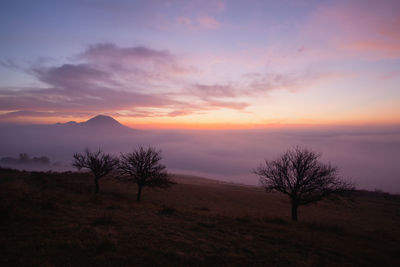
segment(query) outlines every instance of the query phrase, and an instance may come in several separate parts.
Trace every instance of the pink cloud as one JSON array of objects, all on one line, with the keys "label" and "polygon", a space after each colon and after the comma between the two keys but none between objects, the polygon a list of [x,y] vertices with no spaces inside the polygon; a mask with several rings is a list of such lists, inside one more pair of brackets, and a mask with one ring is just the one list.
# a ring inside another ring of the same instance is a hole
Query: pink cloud
[{"label": "pink cloud", "polygon": [[200,28],[205,29],[209,29],[213,30],[217,29],[221,26],[220,22],[219,22],[214,18],[207,15],[202,15],[197,18],[197,22]]},{"label": "pink cloud", "polygon": [[47,68],[38,66],[33,68],[31,71],[39,80],[45,83],[52,85],[56,87],[65,88],[73,88],[77,89],[84,86],[86,87],[95,85],[106,84],[111,84],[115,85],[117,84],[113,81],[110,73],[100,70],[93,65],[85,64],[64,64],[58,67],[53,67]]},{"label": "pink cloud", "polygon": [[217,14],[225,11],[226,10],[227,2],[226,0],[203,0],[201,1],[184,1],[179,3],[180,9],[182,12],[189,13],[193,13],[195,12],[200,13],[213,14]]},{"label": "pink cloud", "polygon": [[247,103],[242,102],[224,101],[209,101],[208,104],[214,107],[223,108],[227,108],[231,109],[242,110],[249,106],[249,104]]},{"label": "pink cloud", "polygon": [[314,14],[309,19],[302,31],[303,38],[314,50],[318,50],[330,56],[349,57],[356,57],[378,59],[393,59],[400,58],[400,19],[398,14],[400,14],[400,1],[369,1],[357,2],[351,1],[338,4],[333,4],[321,6],[315,10]]},{"label": "pink cloud", "polygon": [[196,95],[205,99],[209,98],[218,97],[226,97],[231,98],[237,96],[236,89],[230,85],[224,85],[216,84],[212,85],[198,84],[194,84],[189,90],[190,95],[191,94]]},{"label": "pink cloud", "polygon": [[77,88],[65,88],[61,89],[55,88],[23,88],[19,91],[2,89],[0,93],[0,110],[20,110],[49,111],[78,112],[94,112],[109,111],[121,109],[134,109],[140,107],[172,107],[181,103],[173,100],[165,96],[161,95],[137,93],[98,87],[94,88],[87,88],[83,87]]},{"label": "pink cloud", "polygon": [[243,92],[249,95],[256,95],[268,93],[272,91],[279,90],[283,90],[288,91],[294,93],[301,91],[320,82],[334,81],[348,77],[353,74],[335,72],[299,72],[297,73],[288,74],[282,73],[249,73],[244,75],[243,78],[247,80],[247,90]]},{"label": "pink cloud", "polygon": [[[2,114],[0,114],[0,119],[9,119],[21,117],[67,117],[71,115],[70,113],[60,112],[42,111],[38,111],[22,110],[20,111],[10,112]],[[91,116],[94,114],[92,113],[79,113],[80,116]]]},{"label": "pink cloud", "polygon": [[343,44],[342,47],[346,49],[352,50],[360,52],[368,52],[379,57],[392,58],[400,58],[400,43],[398,44],[391,42],[391,43],[383,41],[377,40],[359,40],[361,41],[356,41]]},{"label": "pink cloud", "polygon": [[176,109],[175,110],[163,115],[164,116],[168,116],[172,117],[181,116],[192,114],[201,114],[207,111],[209,111],[221,109],[225,109],[238,110],[242,111],[250,105],[250,104],[244,102],[236,101],[215,100],[211,99],[205,99],[197,103],[187,103]]},{"label": "pink cloud", "polygon": [[220,28],[221,27],[221,23],[215,18],[208,15],[200,15],[194,19],[188,18],[190,17],[180,16],[175,19],[175,20],[178,25],[189,31],[210,30],[216,30]]},{"label": "pink cloud", "polygon": [[180,16],[176,18],[176,22],[180,25],[184,26],[188,28],[192,28],[193,27],[193,23],[191,19],[187,17],[181,16]]},{"label": "pink cloud", "polygon": [[194,113],[190,110],[184,109],[186,110],[176,110],[168,113],[168,116],[173,117],[188,115]]},{"label": "pink cloud", "polygon": [[382,74],[381,74],[379,78],[383,80],[389,80],[394,79],[400,77],[400,71],[389,71],[391,72],[386,72]]},{"label": "pink cloud", "polygon": [[[179,61],[179,57],[166,50],[156,50],[142,46],[124,47],[120,47],[111,43],[99,43],[101,44],[90,45],[85,51],[79,55],[79,58],[87,60],[92,64],[97,65],[101,65],[102,67],[112,71],[123,71],[131,73],[139,73],[140,76],[144,73],[150,74],[151,73],[156,73],[160,78],[164,73],[167,75],[179,75],[194,71],[193,67],[182,65]],[[156,75],[149,75],[154,79]]]},{"label": "pink cloud", "polygon": [[175,23],[182,28],[187,31],[192,31],[194,32],[202,30],[218,30],[221,26],[221,22],[217,20],[216,16],[222,13],[226,10],[227,2],[226,0],[204,0],[202,1],[185,1],[180,4],[178,9],[180,15],[175,18]]},{"label": "pink cloud", "polygon": [[98,43],[100,44],[90,45],[80,56],[83,58],[96,61],[107,61],[111,59],[117,60],[125,58],[131,60],[155,60],[166,61],[173,60],[173,55],[169,51],[165,50],[156,50],[148,48],[143,46],[127,47],[120,47],[114,44],[110,43]]},{"label": "pink cloud", "polygon": [[[89,47],[77,57],[80,63],[76,64],[69,63],[56,66],[35,65],[27,72],[46,85],[47,87],[0,88],[0,110],[7,113],[2,118],[38,116],[48,117],[57,114],[74,114],[113,113],[121,111],[125,114],[138,117],[165,116],[181,116],[205,111],[223,108],[242,110],[248,105],[241,102],[227,101],[222,98],[235,96],[230,86],[216,85],[211,86],[197,84],[193,86],[191,94],[186,91],[188,81],[176,74],[189,71],[187,67],[181,64],[179,58],[166,50],[155,50],[150,48],[138,46],[134,47],[122,47],[112,44],[96,44]],[[190,101],[184,101],[182,97],[191,96]],[[173,88],[174,92],[168,92],[168,86]],[[156,91],[158,86],[162,86],[162,90]]]}]

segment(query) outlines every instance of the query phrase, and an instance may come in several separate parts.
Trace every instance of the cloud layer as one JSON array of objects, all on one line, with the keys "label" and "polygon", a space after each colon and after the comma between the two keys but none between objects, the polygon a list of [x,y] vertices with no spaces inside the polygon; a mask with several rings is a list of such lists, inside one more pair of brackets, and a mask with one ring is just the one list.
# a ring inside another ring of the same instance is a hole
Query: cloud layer
[{"label": "cloud layer", "polygon": [[396,114],[399,109],[395,102],[400,99],[398,88],[400,51],[399,19],[400,3],[394,0],[308,1],[226,1],[218,0],[196,1],[108,1],[73,1],[66,3],[61,13],[59,5],[47,3],[45,10],[40,4],[30,6],[25,13],[16,4],[8,3],[0,11],[0,35],[5,36],[0,56],[0,119],[11,121],[15,118],[44,117],[57,118],[51,114],[60,114],[60,121],[71,117],[101,113],[118,115],[125,118],[136,117],[129,122],[134,124],[138,119],[145,123],[217,123],[263,124],[273,121],[292,123],[326,123],[371,121],[371,113],[378,114],[372,123],[399,123],[400,119]]},{"label": "cloud layer", "polygon": [[139,145],[151,145],[163,150],[163,161],[167,166],[170,172],[201,175],[205,177],[247,184],[258,185],[258,179],[251,171],[266,159],[273,160],[289,148],[298,145],[323,153],[321,160],[339,167],[340,175],[353,180],[357,183],[358,188],[371,190],[378,189],[395,193],[400,193],[400,183],[398,176],[400,169],[398,162],[400,155],[400,127],[348,127],[302,128],[270,130],[203,131],[169,131],[139,131],[116,128],[99,129],[99,128],[82,127],[78,124],[50,125],[36,125],[0,125],[0,157],[13,157],[23,152],[33,155],[47,155],[51,161],[58,161],[63,163],[66,169],[72,169],[71,162],[73,153],[80,151],[87,147],[94,149],[101,147],[106,151],[117,155],[121,152],[130,152]]},{"label": "cloud layer", "polygon": [[[109,43],[102,43],[89,46],[86,50],[78,55],[76,59],[85,63],[71,63],[55,66],[34,65],[26,71],[46,86],[34,88],[25,87],[17,88],[3,88],[0,92],[0,106],[2,111],[12,111],[1,116],[3,118],[33,115],[32,116],[62,114],[55,112],[72,113],[112,113],[117,114],[122,111],[133,116],[169,116],[174,117],[209,110],[224,108],[242,110],[249,104],[232,100],[235,95],[229,86],[193,84],[185,80],[185,74],[194,72],[194,68],[180,63],[179,57],[166,50],[156,50],[140,46],[134,47],[122,47]],[[185,101],[181,98],[190,95],[192,101]],[[148,111],[144,108],[152,108],[153,112]]]}]

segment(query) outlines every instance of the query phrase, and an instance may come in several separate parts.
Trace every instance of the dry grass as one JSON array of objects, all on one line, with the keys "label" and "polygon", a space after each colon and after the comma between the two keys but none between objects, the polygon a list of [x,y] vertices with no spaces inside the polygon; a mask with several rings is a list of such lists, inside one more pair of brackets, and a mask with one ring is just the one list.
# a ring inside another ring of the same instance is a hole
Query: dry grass
[{"label": "dry grass", "polygon": [[83,173],[38,173],[18,172],[2,169],[0,175],[0,266],[22,265],[61,266],[98,265],[185,266],[189,265],[202,266],[218,265],[223,266],[246,266],[250,265],[271,266],[312,266],[316,265],[339,266],[400,266],[400,198],[383,194],[360,192],[353,203],[334,204],[326,201],[313,206],[299,208],[299,223],[292,223],[289,219],[289,205],[286,198],[278,194],[268,194],[256,187],[235,185],[189,176],[174,176],[177,185],[166,191],[144,188],[142,203],[135,203],[135,185],[117,182],[110,178],[101,181],[101,194],[94,196],[92,178]]}]

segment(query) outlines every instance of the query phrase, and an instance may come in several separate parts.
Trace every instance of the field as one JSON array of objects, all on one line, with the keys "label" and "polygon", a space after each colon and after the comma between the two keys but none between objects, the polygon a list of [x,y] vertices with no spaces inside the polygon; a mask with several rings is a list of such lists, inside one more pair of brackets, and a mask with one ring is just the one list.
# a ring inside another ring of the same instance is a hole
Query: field
[{"label": "field", "polygon": [[325,202],[299,208],[299,223],[290,222],[290,207],[286,197],[276,193],[266,193],[260,188],[219,182],[197,177],[178,175],[172,177],[178,183],[167,190],[155,190],[144,188],[141,203],[136,203],[136,188],[133,184],[121,182],[109,177],[100,181],[101,193],[93,195],[94,188],[92,177],[86,173],[58,173],[22,172],[6,169],[0,169],[0,266],[80,266],[85,265],[196,266],[358,266],[400,266],[400,197],[378,192],[356,192],[353,201],[339,203]]}]

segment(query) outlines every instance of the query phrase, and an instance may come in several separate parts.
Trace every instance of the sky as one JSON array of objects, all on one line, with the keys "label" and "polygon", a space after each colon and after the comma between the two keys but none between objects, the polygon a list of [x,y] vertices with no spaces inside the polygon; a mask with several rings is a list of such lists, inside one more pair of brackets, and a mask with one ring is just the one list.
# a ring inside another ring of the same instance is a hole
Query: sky
[{"label": "sky", "polygon": [[97,114],[109,115],[134,128],[259,128],[276,126],[313,125],[399,125],[400,119],[400,1],[394,0],[327,1],[321,0],[238,1],[220,0],[185,1],[72,0],[68,1],[40,0],[31,1],[1,0],[0,8],[0,122],[25,123],[49,123],[85,120]]}]

